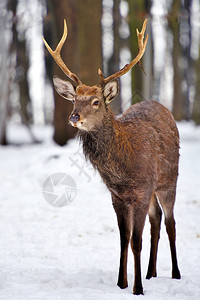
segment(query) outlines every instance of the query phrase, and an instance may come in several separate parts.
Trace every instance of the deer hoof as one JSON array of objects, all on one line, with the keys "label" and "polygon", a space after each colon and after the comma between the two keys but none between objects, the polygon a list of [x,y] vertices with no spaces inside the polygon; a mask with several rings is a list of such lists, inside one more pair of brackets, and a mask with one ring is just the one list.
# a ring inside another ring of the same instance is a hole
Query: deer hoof
[{"label": "deer hoof", "polygon": [[128,287],[128,282],[123,283],[123,282],[118,281],[117,285],[122,289],[124,289]]},{"label": "deer hoof", "polygon": [[156,272],[152,273],[154,272],[147,272],[146,279],[148,279],[148,280],[152,278],[153,277],[157,277],[157,273]]},{"label": "deer hoof", "polygon": [[177,269],[173,271],[172,274],[172,278],[175,279],[181,279],[181,275],[179,269]]},{"label": "deer hoof", "polygon": [[144,295],[143,291],[143,287],[141,286],[137,287],[134,287],[133,292],[134,295]]}]

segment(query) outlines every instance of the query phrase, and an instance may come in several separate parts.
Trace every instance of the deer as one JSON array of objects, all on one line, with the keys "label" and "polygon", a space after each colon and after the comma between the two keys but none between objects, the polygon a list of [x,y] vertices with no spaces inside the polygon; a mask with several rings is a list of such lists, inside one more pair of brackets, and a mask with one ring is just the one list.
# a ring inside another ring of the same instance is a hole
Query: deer
[{"label": "deer", "polygon": [[56,91],[64,98],[73,103],[73,109],[68,122],[78,129],[78,134],[82,144],[84,154],[98,172],[111,194],[112,202],[117,218],[120,237],[120,259],[118,279],[117,285],[122,289],[128,287],[127,274],[127,263],[128,247],[130,242],[134,258],[134,279],[133,294],[139,295],[144,293],[141,276],[141,261],[142,235],[147,214],[149,218],[151,229],[150,255],[146,279],[157,277],[157,269],[156,265],[158,245],[160,234],[162,212],[164,213],[166,229],[170,245],[172,264],[172,278],[179,279],[181,278],[177,260],[176,247],[176,232],[174,214],[174,208],[178,173],[179,155],[179,135],[176,123],[170,111],[160,103],[152,100],[140,102],[133,105],[119,117],[114,115],[109,105],[116,97],[119,91],[118,78],[126,73],[142,60],[147,45],[148,35],[144,38],[147,23],[147,19],[145,19],[140,33],[136,28],[139,50],[137,55],[131,62],[115,73],[105,78],[102,71],[98,69],[99,81],[96,85],[90,86],[83,84],[76,74],[71,72],[62,59],[60,53],[67,36],[67,29],[66,20],[64,20],[64,30],[63,35],[54,52],[43,38],[45,45],[52,57],[68,78],[66,81],[55,76],[53,80]]}]

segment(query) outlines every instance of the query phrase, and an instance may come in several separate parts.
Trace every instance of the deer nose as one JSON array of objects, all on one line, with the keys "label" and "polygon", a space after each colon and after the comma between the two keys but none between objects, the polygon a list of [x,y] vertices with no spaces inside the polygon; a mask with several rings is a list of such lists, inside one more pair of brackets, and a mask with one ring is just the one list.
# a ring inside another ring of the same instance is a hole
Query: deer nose
[{"label": "deer nose", "polygon": [[70,117],[70,121],[74,123],[78,122],[80,119],[80,115],[79,114],[75,112],[76,113],[73,113]]}]

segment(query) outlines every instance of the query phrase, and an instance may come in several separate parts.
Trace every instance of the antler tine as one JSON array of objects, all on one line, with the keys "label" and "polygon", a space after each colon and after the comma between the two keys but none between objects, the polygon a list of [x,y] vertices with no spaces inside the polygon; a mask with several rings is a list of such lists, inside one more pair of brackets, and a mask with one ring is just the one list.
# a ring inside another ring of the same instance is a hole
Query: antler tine
[{"label": "antler tine", "polygon": [[122,69],[115,73],[102,80],[101,78],[101,81],[105,84],[114,79],[118,78],[123,75],[125,74],[138,63],[141,59],[145,51],[147,43],[148,37],[148,33],[147,35],[144,42],[143,41],[144,36],[148,19],[145,19],[144,23],[143,24],[141,32],[137,31],[139,30],[137,28],[136,30],[138,41],[139,51],[136,57],[130,63],[125,65]]},{"label": "antler tine", "polygon": [[65,64],[61,57],[60,53],[67,37],[67,26],[65,18],[64,21],[64,30],[63,35],[55,50],[53,51],[44,38],[43,39],[45,45],[47,49],[51,55],[58,65],[67,76],[78,85],[82,84],[79,78],[75,74],[71,72]]},{"label": "antler tine", "polygon": [[98,71],[99,79],[99,85],[102,85],[104,81],[104,76],[102,71],[99,67]]}]

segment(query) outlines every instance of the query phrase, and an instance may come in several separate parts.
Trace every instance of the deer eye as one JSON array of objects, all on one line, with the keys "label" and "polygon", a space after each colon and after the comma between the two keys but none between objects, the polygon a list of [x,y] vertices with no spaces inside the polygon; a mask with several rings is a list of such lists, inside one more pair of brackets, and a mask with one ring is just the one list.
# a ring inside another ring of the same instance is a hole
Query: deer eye
[{"label": "deer eye", "polygon": [[99,104],[99,100],[95,100],[97,99],[93,100],[92,105],[92,106],[97,107]]}]

